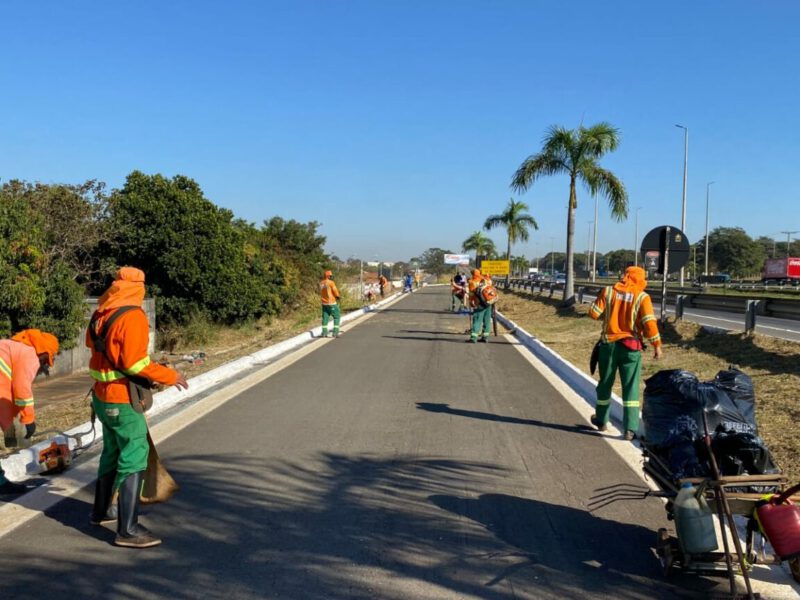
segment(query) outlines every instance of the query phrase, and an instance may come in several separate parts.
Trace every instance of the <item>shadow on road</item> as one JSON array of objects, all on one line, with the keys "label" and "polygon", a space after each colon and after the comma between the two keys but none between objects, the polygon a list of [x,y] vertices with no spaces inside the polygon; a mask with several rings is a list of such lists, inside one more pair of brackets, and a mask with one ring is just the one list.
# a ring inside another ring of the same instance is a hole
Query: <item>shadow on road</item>
[{"label": "shadow on road", "polygon": [[[39,598],[190,599],[219,600],[267,598],[304,600],[478,598],[489,600],[548,598],[586,600],[587,596],[639,599],[681,597],[674,586],[661,580],[658,561],[646,551],[656,541],[654,530],[597,519],[581,510],[497,494],[485,494],[476,499],[463,499],[464,489],[498,489],[509,473],[493,464],[404,455],[389,458],[322,453],[305,461],[271,460],[238,454],[196,454],[169,461],[168,467],[183,489],[169,503],[152,507],[143,522],[164,538],[164,545],[140,552],[106,545],[110,530],[85,528],[90,503],[70,500],[47,514],[67,526],[62,535],[74,536],[69,555],[44,540],[32,538],[30,546],[0,564],[4,598],[27,598],[33,589]],[[97,535],[103,542],[91,540],[86,535]],[[25,536],[25,527],[14,535]]]},{"label": "shadow on road", "polygon": [[570,426],[536,420],[505,416],[476,411],[452,408],[447,404],[435,403],[417,402],[417,408],[430,412],[441,413],[496,422],[515,424],[528,425],[553,429],[572,433],[576,433],[595,436],[601,435],[595,428],[582,424],[577,424],[574,426]]},{"label": "shadow on road", "polygon": [[[652,546],[655,541],[654,533],[647,528],[599,518],[585,511],[566,506],[501,494],[484,494],[476,499],[442,495],[433,495],[428,499],[439,508],[477,522],[494,535],[519,551],[515,555],[515,561],[485,585],[490,588],[522,570],[537,570],[543,573],[555,573],[558,577],[568,581],[590,598],[603,597],[611,584],[627,588],[630,584],[631,566],[630,557],[623,553],[612,551],[598,553],[592,542],[600,540],[623,540],[628,547],[644,549]],[[706,593],[672,590],[670,598],[706,598]],[[658,589],[656,583],[651,592],[653,597],[663,597],[667,589]],[[624,597],[620,590],[609,597]]]}]

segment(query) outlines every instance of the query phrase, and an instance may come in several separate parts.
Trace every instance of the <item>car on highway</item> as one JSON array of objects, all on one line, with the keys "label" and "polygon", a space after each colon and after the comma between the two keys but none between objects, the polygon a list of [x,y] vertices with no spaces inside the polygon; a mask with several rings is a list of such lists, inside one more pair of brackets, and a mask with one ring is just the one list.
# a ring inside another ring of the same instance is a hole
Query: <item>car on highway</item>
[{"label": "car on highway", "polygon": [[564,285],[566,282],[566,274],[564,273],[556,273],[554,279],[554,283]]}]

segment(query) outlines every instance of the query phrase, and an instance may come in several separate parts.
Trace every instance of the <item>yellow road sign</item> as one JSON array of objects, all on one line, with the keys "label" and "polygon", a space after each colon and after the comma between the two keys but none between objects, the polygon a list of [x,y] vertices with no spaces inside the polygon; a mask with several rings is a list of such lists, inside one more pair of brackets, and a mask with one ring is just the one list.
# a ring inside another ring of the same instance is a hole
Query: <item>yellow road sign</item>
[{"label": "yellow road sign", "polygon": [[510,261],[506,260],[499,260],[489,261],[483,260],[480,269],[483,275],[508,275],[510,268]]}]

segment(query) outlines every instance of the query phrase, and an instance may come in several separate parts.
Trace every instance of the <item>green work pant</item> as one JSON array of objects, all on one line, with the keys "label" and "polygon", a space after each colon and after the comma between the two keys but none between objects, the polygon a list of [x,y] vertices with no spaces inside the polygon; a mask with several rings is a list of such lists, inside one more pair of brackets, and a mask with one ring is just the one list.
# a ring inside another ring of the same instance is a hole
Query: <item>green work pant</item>
[{"label": "green work pant", "polygon": [[116,470],[117,474],[114,483],[114,490],[118,488],[129,475],[146,470],[149,451],[149,445],[147,439],[147,425],[144,415],[136,412],[128,403],[109,403],[101,401],[93,393],[93,406],[96,414],[103,426],[103,447],[99,463],[98,478]]},{"label": "green work pant", "polygon": [[609,420],[611,394],[617,372],[619,370],[622,388],[623,410],[623,426],[625,431],[638,431],[640,406],[639,395],[639,384],[641,368],[641,352],[629,350],[619,343],[614,342],[600,344],[598,362],[600,379],[596,387],[597,396],[596,413],[597,420],[604,424]]},{"label": "green work pant", "polygon": [[330,318],[333,317],[333,335],[337,336],[339,332],[340,322],[340,310],[338,304],[328,305],[322,304],[322,336],[328,336],[328,323]]},{"label": "green work pant", "polygon": [[463,305],[463,299],[460,297],[452,293],[451,298],[451,312],[453,309],[454,311],[457,306],[460,307]]},{"label": "green work pant", "polygon": [[488,338],[490,334],[492,322],[492,309],[490,305],[486,307],[478,307],[473,310],[472,316],[471,339],[476,340],[480,337]]}]

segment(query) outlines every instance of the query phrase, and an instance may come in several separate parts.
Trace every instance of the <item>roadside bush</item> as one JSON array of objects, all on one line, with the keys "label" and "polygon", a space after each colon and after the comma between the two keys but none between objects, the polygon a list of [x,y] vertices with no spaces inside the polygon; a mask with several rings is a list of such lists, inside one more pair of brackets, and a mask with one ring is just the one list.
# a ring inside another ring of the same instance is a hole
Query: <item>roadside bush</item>
[{"label": "roadside bush", "polygon": [[25,185],[15,181],[0,186],[0,336],[6,337],[24,328],[33,327],[50,331],[56,335],[65,349],[72,347],[82,327],[85,311],[82,288],[74,279],[74,273],[60,256],[50,252],[45,240],[45,226],[42,215],[25,195]]}]

